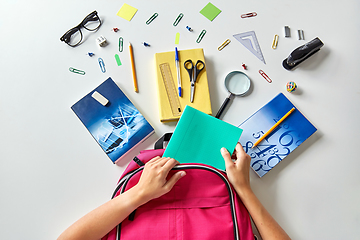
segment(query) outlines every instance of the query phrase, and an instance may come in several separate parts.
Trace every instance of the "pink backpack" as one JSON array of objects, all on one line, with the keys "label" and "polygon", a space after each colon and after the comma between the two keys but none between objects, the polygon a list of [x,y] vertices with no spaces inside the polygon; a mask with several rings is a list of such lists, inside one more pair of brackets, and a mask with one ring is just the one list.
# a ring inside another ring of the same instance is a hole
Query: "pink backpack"
[{"label": "pink backpack", "polygon": [[[181,164],[176,166],[171,170],[170,175],[174,174],[177,170],[185,170],[187,174],[177,182],[170,192],[156,199],[154,199],[137,209],[125,220],[105,236],[101,240],[153,239],[162,240],[171,239],[188,240],[201,239],[228,240],[232,239],[241,240],[254,240],[249,214],[229,182],[225,172],[204,164]],[[163,155],[164,149],[157,149],[155,150],[144,150],[131,162],[122,175],[112,197],[113,198],[133,187],[138,181],[143,169],[143,165],[154,157]]]}]

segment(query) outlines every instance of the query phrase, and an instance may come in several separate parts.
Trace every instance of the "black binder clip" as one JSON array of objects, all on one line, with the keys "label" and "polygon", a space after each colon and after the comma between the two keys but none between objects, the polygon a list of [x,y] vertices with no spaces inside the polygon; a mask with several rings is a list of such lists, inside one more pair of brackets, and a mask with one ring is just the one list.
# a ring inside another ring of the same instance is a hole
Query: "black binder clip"
[{"label": "black binder clip", "polygon": [[291,52],[289,56],[285,59],[284,60],[282,64],[285,69],[287,70],[291,70],[311,56],[320,50],[320,48],[324,45],[322,41],[318,38],[316,36],[316,38],[309,42],[297,48]]}]

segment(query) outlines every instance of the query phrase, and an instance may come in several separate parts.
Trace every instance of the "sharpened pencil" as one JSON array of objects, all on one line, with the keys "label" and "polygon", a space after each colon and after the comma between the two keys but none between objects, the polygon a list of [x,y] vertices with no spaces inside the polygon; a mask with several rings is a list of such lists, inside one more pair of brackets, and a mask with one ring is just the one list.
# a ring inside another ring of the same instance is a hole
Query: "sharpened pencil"
[{"label": "sharpened pencil", "polygon": [[290,111],[285,114],[279,121],[264,134],[257,142],[256,141],[252,148],[256,147],[260,142],[264,139],[279,125],[295,110],[294,106]]},{"label": "sharpened pencil", "polygon": [[129,49],[131,62],[132,70],[134,84],[134,88],[135,92],[139,92],[138,89],[136,74],[135,67],[133,52],[133,49],[131,44],[129,41]]}]

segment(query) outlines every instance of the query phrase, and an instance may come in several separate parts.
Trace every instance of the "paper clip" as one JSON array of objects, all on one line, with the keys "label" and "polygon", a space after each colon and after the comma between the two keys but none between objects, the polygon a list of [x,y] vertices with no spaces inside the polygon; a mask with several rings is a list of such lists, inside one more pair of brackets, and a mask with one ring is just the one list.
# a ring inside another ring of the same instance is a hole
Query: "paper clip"
[{"label": "paper clip", "polygon": [[274,38],[272,45],[272,48],[275,49],[277,48],[278,40],[279,36],[277,35],[275,35]]},{"label": "paper clip", "polygon": [[123,50],[123,39],[121,36],[119,39],[119,52],[122,52]]},{"label": "paper clip", "polygon": [[271,83],[272,81],[264,72],[263,70],[259,70],[259,73],[264,77],[267,82]]},{"label": "paper clip", "polygon": [[70,67],[69,70],[71,72],[76,73],[81,75],[85,75],[85,71],[80,70]]},{"label": "paper clip", "polygon": [[206,32],[205,28],[204,30],[202,30],[198,37],[199,38],[195,41],[198,43],[200,43],[206,33]]},{"label": "paper clip", "polygon": [[154,13],[146,22],[147,26],[148,25],[158,16],[158,13]]},{"label": "paper clip", "polygon": [[220,51],[231,42],[228,38],[222,45],[218,47],[218,51]]},{"label": "paper clip", "polygon": [[98,58],[98,60],[100,67],[101,70],[104,74],[106,71],[104,62],[102,58]]},{"label": "paper clip", "polygon": [[242,14],[241,17],[242,18],[247,18],[257,16],[257,13],[255,12],[251,12],[253,13]]},{"label": "paper clip", "polygon": [[184,13],[180,13],[177,18],[173,24],[173,26],[177,26],[180,21],[184,15],[182,14]]}]

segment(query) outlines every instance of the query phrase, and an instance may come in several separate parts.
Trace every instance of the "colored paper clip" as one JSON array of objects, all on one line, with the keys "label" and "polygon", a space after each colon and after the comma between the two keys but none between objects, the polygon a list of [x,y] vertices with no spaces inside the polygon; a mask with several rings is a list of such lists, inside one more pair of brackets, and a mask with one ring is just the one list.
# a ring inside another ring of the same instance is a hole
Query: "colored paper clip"
[{"label": "colored paper clip", "polygon": [[272,48],[275,49],[277,48],[278,40],[279,36],[277,35],[275,35],[274,38],[272,45]]},{"label": "colored paper clip", "polygon": [[228,38],[223,44],[218,47],[218,51],[220,51],[231,42]]},{"label": "colored paper clip", "polygon": [[180,21],[184,15],[182,14],[184,13],[180,13],[173,24],[173,26],[177,26]]},{"label": "colored paper clip", "polygon": [[265,74],[263,70],[259,70],[259,73],[264,77],[267,82],[272,83],[272,80]]},{"label": "colored paper clip", "polygon": [[123,50],[123,39],[121,36],[119,39],[119,52],[122,52]]},{"label": "colored paper clip", "polygon": [[98,60],[100,67],[101,70],[104,74],[106,71],[104,62],[102,58],[98,58]]},{"label": "colored paper clip", "polygon": [[241,17],[242,18],[247,18],[257,16],[257,13],[255,12],[251,12],[253,13],[242,14]]},{"label": "colored paper clip", "polygon": [[148,25],[158,16],[158,13],[154,13],[146,22],[147,26]]},{"label": "colored paper clip", "polygon": [[204,30],[202,30],[198,37],[196,41],[198,43],[200,43],[206,33],[206,32],[205,28]]},{"label": "colored paper clip", "polygon": [[85,71],[80,70],[70,67],[69,70],[71,72],[76,73],[81,75],[85,75]]}]

